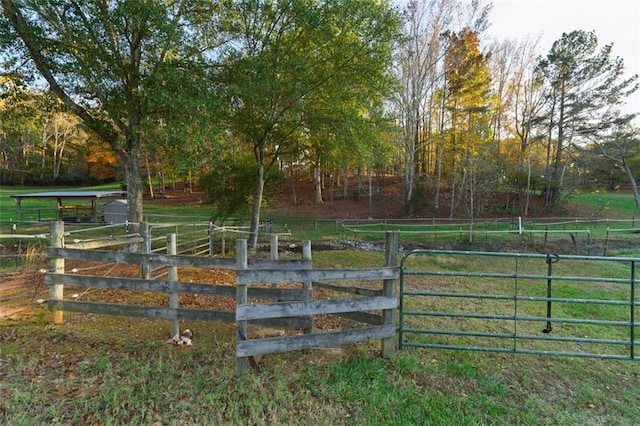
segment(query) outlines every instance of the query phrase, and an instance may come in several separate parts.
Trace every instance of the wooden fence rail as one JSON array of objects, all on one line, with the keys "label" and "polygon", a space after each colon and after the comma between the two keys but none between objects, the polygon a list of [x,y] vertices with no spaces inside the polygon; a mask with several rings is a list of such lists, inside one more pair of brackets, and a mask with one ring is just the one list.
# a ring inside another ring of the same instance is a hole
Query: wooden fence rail
[{"label": "wooden fence rail", "polygon": [[[171,322],[171,335],[179,334],[179,320],[208,321],[236,324],[238,335],[236,347],[237,370],[240,375],[245,371],[249,357],[279,352],[345,344],[374,339],[382,339],[382,356],[389,357],[395,352],[396,312],[398,305],[395,283],[399,276],[397,265],[397,233],[387,233],[385,264],[383,268],[353,269],[312,269],[311,242],[303,242],[302,260],[279,260],[277,252],[277,236],[272,237],[271,259],[248,259],[247,240],[236,240],[236,259],[175,255],[175,235],[168,234],[168,254],[148,253],[132,253],[121,251],[66,248],[64,242],[64,223],[54,221],[51,226],[51,247],[45,251],[50,261],[50,270],[43,279],[51,289],[47,307],[54,312],[54,323],[62,323],[62,311],[167,319]],[[108,289],[159,292],[169,296],[168,307],[63,300],[64,285]],[[156,265],[169,268],[166,281],[144,278],[145,272],[141,267],[141,278],[110,277],[83,275],[65,271],[65,260],[143,265]],[[178,267],[236,270],[236,282],[227,285],[184,282],[178,279]],[[178,294],[195,294],[236,298],[235,312],[180,308],[178,301]],[[323,333],[313,333],[313,319],[314,315],[336,315],[365,323],[369,327]],[[247,324],[302,329],[303,334],[275,338],[249,339]],[[351,297],[325,300],[313,300],[313,285],[328,290],[349,294]],[[336,282],[382,281],[382,288],[376,289],[330,284]],[[131,240],[119,239],[124,244]],[[370,311],[381,311],[377,315]]]}]

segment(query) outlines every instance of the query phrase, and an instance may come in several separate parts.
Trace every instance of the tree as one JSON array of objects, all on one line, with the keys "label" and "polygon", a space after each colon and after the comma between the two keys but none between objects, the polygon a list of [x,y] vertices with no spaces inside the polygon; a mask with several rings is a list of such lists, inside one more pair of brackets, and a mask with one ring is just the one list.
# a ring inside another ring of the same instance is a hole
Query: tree
[{"label": "tree", "polygon": [[[44,180],[44,175],[45,171],[49,172],[52,180],[55,181],[59,179],[61,175],[62,165],[64,164],[69,152],[74,152],[76,147],[84,143],[87,138],[79,125],[77,118],[66,113],[58,112],[46,121],[43,129],[42,142],[42,165],[48,165],[47,170],[43,167],[41,173],[42,173],[41,180]],[[49,154],[50,150],[50,161],[48,160]]]},{"label": "tree", "polygon": [[255,159],[255,172],[250,233],[251,246],[256,247],[264,188],[269,169],[277,166],[280,158],[298,150],[296,144],[306,144],[308,140],[315,140],[329,128],[350,126],[337,112],[347,109],[360,110],[375,98],[382,97],[390,83],[387,74],[393,40],[397,35],[399,16],[386,2],[370,0],[332,0],[319,2],[314,0],[247,0],[232,3],[238,17],[231,26],[233,43],[226,47],[227,61],[220,77],[225,87],[225,99],[229,106],[228,129],[237,141],[249,147]]},{"label": "tree", "polygon": [[490,89],[490,79],[488,63],[489,55],[480,52],[477,34],[468,27],[457,34],[447,33],[451,46],[445,56],[445,72],[447,77],[448,89],[446,107],[451,117],[451,131],[449,139],[449,158],[451,162],[451,211],[449,215],[453,216],[458,201],[462,200],[463,190],[469,196],[467,206],[469,217],[474,218],[478,190],[481,182],[485,185],[495,178],[495,170],[492,166],[492,162],[496,157],[495,147],[488,144],[492,139],[488,113]]},{"label": "tree", "polygon": [[84,125],[112,147],[124,168],[127,187],[128,212],[127,219],[135,225],[143,220],[141,174],[142,145],[141,134],[150,116],[178,116],[176,107],[181,108],[180,113],[195,118],[196,101],[185,98],[185,92],[207,93],[188,89],[199,83],[199,66],[204,53],[215,44],[216,4],[205,0],[157,1],[134,0],[119,2],[62,0],[54,2],[47,0],[2,0],[3,15],[0,19],[0,40],[13,54],[7,62],[22,65],[27,61],[45,80],[49,88]]},{"label": "tree", "polygon": [[623,125],[615,128],[613,132],[605,139],[601,142],[595,142],[600,149],[605,158],[613,162],[618,169],[624,173],[631,187],[636,206],[640,211],[640,194],[634,171],[639,170],[640,164],[640,129],[627,125]]},{"label": "tree", "polygon": [[13,183],[18,176],[20,184],[37,179],[42,169],[42,162],[43,158],[41,154],[43,128],[45,123],[51,116],[51,111],[55,109],[56,99],[45,92],[27,86],[25,81],[17,74],[3,76],[0,80],[0,147],[1,151],[0,166],[2,173],[2,182]]},{"label": "tree", "polygon": [[413,195],[417,177],[432,173],[435,189],[434,208],[439,209],[445,135],[445,128],[448,124],[444,104],[448,88],[448,83],[444,69],[443,59],[451,46],[444,33],[453,33],[469,27],[479,35],[487,26],[486,18],[492,6],[484,6],[482,1],[475,0],[467,3],[455,0],[415,0],[408,3],[407,12],[408,17],[404,29],[404,38],[399,48],[394,69],[398,84],[393,101],[400,130],[399,138],[403,157],[404,195],[409,214],[413,214]]},{"label": "tree", "polygon": [[539,62],[538,69],[547,86],[546,125],[548,130],[547,143],[547,163],[545,205],[552,207],[560,201],[568,156],[566,151],[575,143],[580,143],[603,128],[609,128],[620,118],[619,107],[627,95],[637,89],[637,75],[623,80],[624,64],[622,58],[612,58],[612,45],[606,45],[597,51],[598,42],[595,32],[573,31],[564,34],[553,45],[547,56]]},{"label": "tree", "polygon": [[517,198],[525,201],[520,213],[526,217],[528,213],[535,171],[539,176],[545,173],[538,168],[540,140],[537,130],[536,121],[541,112],[544,102],[543,82],[535,72],[535,66],[538,60],[537,42],[529,39],[518,41],[508,40],[500,44],[492,56],[495,71],[491,73],[499,77],[493,82],[499,86],[494,91],[494,142],[500,146],[499,150],[502,163],[500,172],[515,189]]}]

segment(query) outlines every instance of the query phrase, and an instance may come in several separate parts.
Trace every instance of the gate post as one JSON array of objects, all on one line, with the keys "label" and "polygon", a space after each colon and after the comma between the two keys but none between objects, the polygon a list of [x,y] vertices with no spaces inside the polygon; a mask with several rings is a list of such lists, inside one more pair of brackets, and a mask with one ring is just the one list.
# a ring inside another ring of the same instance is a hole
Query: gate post
[{"label": "gate post", "polygon": [[[385,267],[397,267],[398,251],[398,232],[386,232],[385,257]],[[382,357],[387,358],[392,357],[396,351],[396,337],[381,339],[381,353]],[[397,288],[395,279],[387,279],[383,281],[383,296],[397,297]],[[396,325],[396,315],[397,309],[385,309],[382,313],[382,321],[383,325]]]},{"label": "gate post", "polygon": [[[50,224],[50,246],[53,248],[64,248],[64,221],[52,221]],[[64,258],[54,258],[50,260],[49,271],[55,274],[64,274],[65,270],[65,262]],[[60,284],[55,284],[50,286],[50,298],[53,300],[63,300],[64,289],[64,285]],[[63,324],[63,311],[53,310],[53,320],[54,324]]]}]

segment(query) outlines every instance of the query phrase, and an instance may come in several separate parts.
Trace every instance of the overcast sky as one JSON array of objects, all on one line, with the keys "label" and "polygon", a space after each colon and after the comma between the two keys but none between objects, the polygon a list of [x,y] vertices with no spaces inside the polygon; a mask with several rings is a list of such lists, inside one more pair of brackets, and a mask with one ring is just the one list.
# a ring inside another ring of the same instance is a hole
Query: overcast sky
[{"label": "overcast sky", "polygon": [[[530,35],[534,38],[540,35],[542,52],[545,55],[550,49],[554,41],[560,38],[564,32],[575,30],[595,31],[598,38],[599,46],[613,43],[613,55],[623,58],[626,67],[625,76],[629,77],[635,74],[640,74],[640,0],[492,0],[493,8],[489,19],[491,23],[488,32],[492,34],[499,40],[524,37]],[[640,112],[640,93],[636,92],[629,100],[625,112]]]}]

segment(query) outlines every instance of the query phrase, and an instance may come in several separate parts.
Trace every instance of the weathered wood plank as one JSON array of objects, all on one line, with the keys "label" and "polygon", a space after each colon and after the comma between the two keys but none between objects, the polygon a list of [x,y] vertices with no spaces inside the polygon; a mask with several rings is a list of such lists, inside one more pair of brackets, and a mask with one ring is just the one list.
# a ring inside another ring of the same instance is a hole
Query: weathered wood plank
[{"label": "weathered wood plank", "polygon": [[222,285],[180,282],[175,282],[152,280],[147,280],[138,278],[104,277],[64,274],[66,275],[46,274],[44,278],[44,283],[48,285],[59,284],[88,287],[128,290],[160,292],[175,292],[189,294],[197,294],[214,296],[235,297],[235,285]]},{"label": "weathered wood plank", "polygon": [[317,288],[322,288],[328,290],[339,292],[359,295],[366,296],[381,296],[383,293],[382,289],[377,290],[351,286],[344,286],[332,284],[317,282],[312,285]]},{"label": "weathered wood plank", "polygon": [[240,321],[245,320],[271,318],[289,317],[326,314],[372,310],[383,309],[392,309],[397,307],[397,299],[393,297],[377,296],[379,297],[341,299],[335,300],[301,301],[261,304],[244,304],[236,306],[236,320]]},{"label": "weathered wood plank", "polygon": [[47,258],[62,258],[70,260],[93,262],[106,262],[132,264],[141,264],[146,263],[165,266],[188,267],[197,267],[211,269],[235,269],[235,259],[231,258],[200,257],[196,256],[173,256],[165,254],[159,254],[127,253],[118,251],[102,250],[87,250],[60,248],[47,248],[45,251]]},{"label": "weathered wood plank", "polygon": [[130,244],[135,243],[139,243],[144,242],[144,238],[135,236],[137,237],[121,237],[101,239],[100,240],[86,241],[74,243],[65,243],[65,248],[74,249],[81,249],[85,250],[98,248]]},{"label": "weathered wood plank", "polygon": [[[47,285],[56,285],[61,284],[82,287],[106,288],[110,289],[161,292],[165,293],[174,292],[185,294],[196,294],[209,296],[236,297],[236,285],[202,284],[204,283],[176,282],[172,283],[168,281],[150,280],[135,278],[111,277],[102,277],[71,274],[46,274],[43,281]],[[248,297],[253,298],[286,301],[306,300],[306,290],[302,289],[272,288],[263,288],[249,287],[248,292]]]},{"label": "weathered wood plank", "polygon": [[238,340],[236,346],[236,357],[244,357],[290,351],[311,349],[321,347],[333,346],[370,340],[394,337],[396,331],[395,326],[389,325],[385,325],[359,329],[354,329],[342,331],[325,333],[309,334],[272,338],[248,340]]},{"label": "weathered wood plank", "polygon": [[47,300],[47,305],[50,310],[57,310],[70,312],[91,313],[110,315],[136,317],[142,317],[164,319],[169,319],[231,323],[235,323],[235,316],[233,312],[187,309],[173,309],[162,307],[154,307],[130,305],[75,301]]},{"label": "weathered wood plank", "polygon": [[378,280],[395,279],[399,278],[399,273],[398,268],[392,267],[386,267],[382,268],[356,269],[322,269],[300,270],[283,270],[279,269],[263,270],[247,270],[237,271],[237,284],[264,283],[281,283],[304,282],[342,281],[357,280],[363,281],[370,280]]},{"label": "weathered wood plank", "polygon": [[[181,308],[176,310],[163,307],[151,307],[132,305],[102,303],[98,302],[67,301],[47,300],[47,305],[50,310],[107,315],[154,318],[161,319],[173,319],[193,321],[203,321],[225,323],[235,323],[235,312],[188,309]],[[250,324],[270,327],[303,329],[309,326],[309,317],[291,317],[288,318],[260,319],[248,321]]]}]

